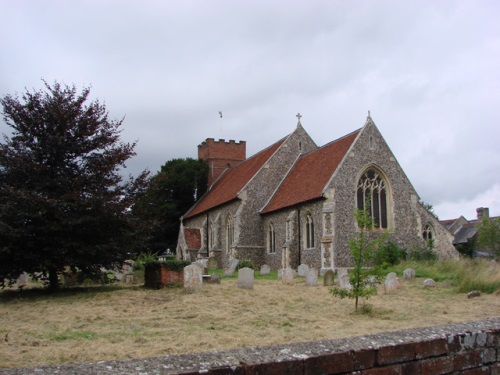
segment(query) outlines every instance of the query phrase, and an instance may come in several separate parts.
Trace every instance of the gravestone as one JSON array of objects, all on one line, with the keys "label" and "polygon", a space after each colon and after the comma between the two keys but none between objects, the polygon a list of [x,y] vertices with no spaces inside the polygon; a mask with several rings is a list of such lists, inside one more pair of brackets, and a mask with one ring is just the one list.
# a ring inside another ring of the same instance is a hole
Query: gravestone
[{"label": "gravestone", "polygon": [[29,282],[30,280],[29,276],[26,272],[22,272],[18,277],[16,281],[16,285],[18,288],[22,288],[26,286]]},{"label": "gravestone", "polygon": [[134,283],[134,274],[132,273],[127,273],[129,274],[125,274],[125,283],[128,284]]},{"label": "gravestone", "polygon": [[309,266],[305,264],[300,264],[298,268],[298,276],[301,277],[305,277],[307,274],[309,270]]},{"label": "gravestone", "polygon": [[207,263],[207,269],[211,271],[216,270],[218,268],[218,264],[217,261],[215,257],[212,256],[208,258]]},{"label": "gravestone", "polygon": [[196,291],[202,289],[202,269],[203,265],[199,266],[196,262],[192,264],[184,267],[184,287],[191,291]]},{"label": "gravestone", "polygon": [[415,270],[411,268],[407,268],[409,269],[405,269],[403,273],[403,279],[405,280],[409,280],[414,279],[416,274],[415,275]]},{"label": "gravestone", "polygon": [[326,286],[332,286],[334,285],[334,281],[335,275],[333,270],[328,270],[324,273],[323,278],[323,285]]},{"label": "gravestone", "polygon": [[346,268],[339,268],[336,270],[337,276],[338,284],[340,288],[345,289],[347,289],[344,281],[346,280],[345,276],[347,276],[347,281],[349,284],[350,285],[348,278],[348,269]]},{"label": "gravestone", "polygon": [[294,270],[290,268],[287,268],[283,269],[282,279],[282,283],[285,284],[294,284]]},{"label": "gravestone", "polygon": [[308,286],[317,286],[318,282],[318,270],[314,268],[310,268],[307,274],[306,275],[306,280],[305,285]]},{"label": "gravestone", "polygon": [[235,271],[237,266],[239,262],[239,260],[234,258],[232,258],[231,260],[230,258],[229,265],[228,269],[233,270],[233,272]]},{"label": "gravestone", "polygon": [[196,261],[191,264],[199,268],[202,275],[205,274],[206,274],[206,268],[202,262],[200,261]]},{"label": "gravestone", "polygon": [[122,272],[124,275],[129,274],[134,272],[133,266],[134,262],[133,260],[125,260],[122,266]]},{"label": "gravestone", "polygon": [[400,286],[399,278],[398,278],[396,273],[394,272],[390,272],[386,277],[386,279],[384,283],[385,293],[388,294],[394,294]]},{"label": "gravestone", "polygon": [[221,279],[220,275],[216,274],[214,274],[210,275],[209,283],[210,282],[212,284],[219,284],[221,283]]},{"label": "gravestone", "polygon": [[234,270],[230,269],[225,269],[224,272],[224,277],[232,277],[234,274]]},{"label": "gravestone", "polygon": [[432,288],[436,286],[436,282],[432,279],[426,279],[425,281],[424,279],[423,286],[426,288]]},{"label": "gravestone", "polygon": [[352,290],[353,288],[350,282],[349,275],[346,273],[339,277],[338,278],[338,282],[339,288],[347,290]]},{"label": "gravestone", "polygon": [[284,269],[279,269],[278,272],[278,280],[282,280],[283,276],[283,273]]},{"label": "gravestone", "polygon": [[270,266],[266,264],[265,264],[261,266],[260,273],[262,275],[269,275],[270,273]]},{"label": "gravestone", "polygon": [[254,283],[254,270],[250,268],[246,267],[245,267],[238,270],[238,287],[242,289],[253,289]]}]

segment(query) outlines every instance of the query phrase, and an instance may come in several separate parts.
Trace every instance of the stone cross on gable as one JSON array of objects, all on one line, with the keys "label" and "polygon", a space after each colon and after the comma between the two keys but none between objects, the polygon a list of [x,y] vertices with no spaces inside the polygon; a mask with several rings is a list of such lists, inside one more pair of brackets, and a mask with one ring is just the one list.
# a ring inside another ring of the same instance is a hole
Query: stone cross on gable
[{"label": "stone cross on gable", "polygon": [[299,112],[296,116],[298,119],[298,124],[301,124],[301,121],[300,120],[302,116]]}]

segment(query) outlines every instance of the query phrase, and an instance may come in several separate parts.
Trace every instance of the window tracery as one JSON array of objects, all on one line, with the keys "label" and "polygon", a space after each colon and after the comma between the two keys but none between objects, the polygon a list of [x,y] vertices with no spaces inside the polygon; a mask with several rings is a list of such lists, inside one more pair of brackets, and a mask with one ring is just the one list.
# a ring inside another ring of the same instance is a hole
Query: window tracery
[{"label": "window tracery", "polygon": [[375,228],[388,228],[387,201],[388,198],[387,193],[387,184],[380,174],[374,169],[368,169],[361,177],[358,182],[357,189],[357,208],[361,210],[368,210],[373,220],[373,224]]}]

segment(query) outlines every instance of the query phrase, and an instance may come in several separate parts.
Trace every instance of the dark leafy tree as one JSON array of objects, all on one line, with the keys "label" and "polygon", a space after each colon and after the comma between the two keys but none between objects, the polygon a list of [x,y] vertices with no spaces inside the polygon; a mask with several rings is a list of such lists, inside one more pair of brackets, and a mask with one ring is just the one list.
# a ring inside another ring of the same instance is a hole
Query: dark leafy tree
[{"label": "dark leafy tree", "polygon": [[143,252],[162,252],[169,248],[173,250],[176,245],[181,216],[205,193],[207,188],[208,166],[203,161],[190,158],[178,158],[166,162],[158,173],[152,177],[147,192],[137,203],[132,210],[137,221],[148,224],[149,232],[149,238],[144,244]]},{"label": "dark leafy tree", "polygon": [[500,257],[500,217],[492,218],[486,217],[484,216],[481,221],[477,224],[478,230],[477,239],[476,243],[479,248],[491,251],[495,256]]},{"label": "dark leafy tree", "polygon": [[10,136],[5,135],[0,146],[0,279],[14,280],[20,272],[39,273],[48,276],[50,288],[58,288],[58,273],[66,266],[87,271],[122,260],[133,242],[130,237],[134,230],[130,218],[130,208],[145,186],[148,172],[144,171],[139,177],[124,179],[119,172],[125,165],[125,161],[134,156],[135,143],[120,143],[120,128],[123,120],[109,120],[105,106],[98,101],[89,101],[90,88],[84,88],[80,94],[74,86],[45,83],[45,90],[31,92],[27,90],[21,97],[8,95],[0,99],[3,109],[4,122],[12,129]]}]

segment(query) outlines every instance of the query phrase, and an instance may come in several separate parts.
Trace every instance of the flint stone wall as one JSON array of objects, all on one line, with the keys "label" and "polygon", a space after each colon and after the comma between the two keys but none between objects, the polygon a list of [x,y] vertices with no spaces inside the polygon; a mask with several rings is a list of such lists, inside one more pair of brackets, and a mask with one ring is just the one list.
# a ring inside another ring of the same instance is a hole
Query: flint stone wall
[{"label": "flint stone wall", "polygon": [[440,373],[463,374],[500,374],[500,318],[493,318],[488,320],[450,325],[422,328],[342,339],[251,348],[238,349],[124,361],[102,361],[95,363],[72,364],[59,366],[43,366],[32,368],[2,369],[1,373],[6,375],[49,374],[115,374],[132,373],[155,374],[282,374],[314,374],[325,373],[336,374],[345,373],[372,374],[435,374]]}]

